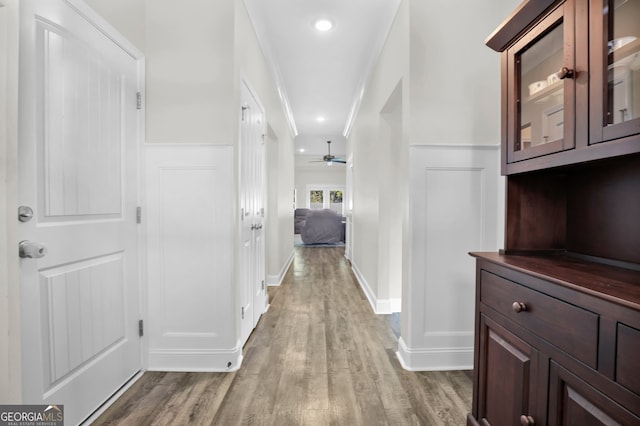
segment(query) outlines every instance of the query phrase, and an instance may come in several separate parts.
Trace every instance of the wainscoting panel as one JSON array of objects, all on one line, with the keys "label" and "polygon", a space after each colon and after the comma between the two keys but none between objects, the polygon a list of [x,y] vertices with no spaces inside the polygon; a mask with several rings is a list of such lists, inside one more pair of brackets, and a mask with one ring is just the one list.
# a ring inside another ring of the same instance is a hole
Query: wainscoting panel
[{"label": "wainscoting panel", "polygon": [[234,210],[233,147],[221,145],[176,145],[146,145],[146,184],[147,204],[144,217],[147,232],[148,276],[148,369],[174,371],[228,371],[239,367],[241,352],[236,337],[236,329],[233,278],[234,252]]},{"label": "wainscoting panel", "polygon": [[408,308],[402,312],[402,322],[407,324],[409,332],[400,339],[398,355],[404,367],[410,370],[436,370],[471,369],[473,364],[473,342],[475,279],[474,261],[467,253],[471,251],[492,251],[498,248],[500,208],[499,146],[411,146],[410,151],[410,205],[411,249],[409,293],[405,295]]}]

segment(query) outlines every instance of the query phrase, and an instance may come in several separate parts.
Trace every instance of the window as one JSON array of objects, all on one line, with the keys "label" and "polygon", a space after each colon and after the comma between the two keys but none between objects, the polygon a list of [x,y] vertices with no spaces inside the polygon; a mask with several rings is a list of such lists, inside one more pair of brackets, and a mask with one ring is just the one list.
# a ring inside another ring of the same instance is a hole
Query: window
[{"label": "window", "polygon": [[331,185],[307,185],[307,204],[310,209],[329,209],[333,210],[342,216],[343,214],[344,187]]},{"label": "window", "polygon": [[330,197],[330,201],[329,208],[333,210],[342,215],[343,207],[343,191],[341,190],[331,190],[329,191]]},{"label": "window", "polygon": [[310,201],[309,205],[311,209],[320,209],[324,208],[324,191],[322,190],[311,190],[309,196]]}]

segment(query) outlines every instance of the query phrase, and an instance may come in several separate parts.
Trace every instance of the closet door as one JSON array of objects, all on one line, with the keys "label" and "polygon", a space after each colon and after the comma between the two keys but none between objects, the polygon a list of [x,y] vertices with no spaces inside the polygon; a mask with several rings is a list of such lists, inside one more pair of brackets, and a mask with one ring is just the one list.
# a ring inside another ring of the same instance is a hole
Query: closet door
[{"label": "closet door", "polygon": [[240,291],[241,341],[245,342],[266,308],[267,302],[265,283],[265,271],[264,214],[264,131],[265,127],[264,110],[244,80],[241,89],[240,164],[240,211],[241,215],[240,234],[240,264],[239,279]]}]

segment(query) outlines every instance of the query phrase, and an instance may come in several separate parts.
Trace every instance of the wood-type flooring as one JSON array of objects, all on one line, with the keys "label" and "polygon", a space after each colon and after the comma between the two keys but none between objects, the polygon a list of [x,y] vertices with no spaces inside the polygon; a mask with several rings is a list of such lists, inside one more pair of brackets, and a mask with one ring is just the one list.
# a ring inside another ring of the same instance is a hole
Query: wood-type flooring
[{"label": "wood-type flooring", "polygon": [[390,326],[391,316],[374,314],[344,257],[344,248],[314,248],[296,247],[294,261],[281,286],[269,288],[270,306],[245,346],[242,368],[235,373],[199,373],[147,372],[92,424],[99,425],[271,425],[275,426],[298,425],[464,425],[471,406],[472,386],[468,372],[409,372],[402,369],[396,357],[397,339]]}]

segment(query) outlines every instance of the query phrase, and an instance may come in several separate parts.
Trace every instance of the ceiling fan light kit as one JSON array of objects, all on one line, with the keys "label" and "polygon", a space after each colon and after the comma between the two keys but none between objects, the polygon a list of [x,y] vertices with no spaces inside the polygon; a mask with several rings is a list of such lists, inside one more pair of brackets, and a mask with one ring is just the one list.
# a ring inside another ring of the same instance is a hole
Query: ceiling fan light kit
[{"label": "ceiling fan light kit", "polygon": [[334,162],[335,163],[346,164],[346,160],[339,157],[338,157],[331,155],[330,148],[331,141],[327,141],[328,147],[328,154],[323,156],[323,160],[311,161],[311,163],[320,162],[325,162],[328,166],[332,166]]}]

